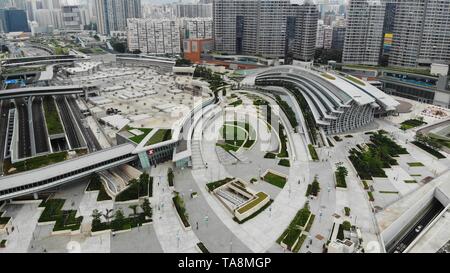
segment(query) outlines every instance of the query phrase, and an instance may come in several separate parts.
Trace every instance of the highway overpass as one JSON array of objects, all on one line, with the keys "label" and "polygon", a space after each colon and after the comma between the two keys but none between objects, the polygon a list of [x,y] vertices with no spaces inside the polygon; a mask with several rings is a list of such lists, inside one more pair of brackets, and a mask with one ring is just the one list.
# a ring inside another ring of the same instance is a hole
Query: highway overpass
[{"label": "highway overpass", "polygon": [[9,68],[21,66],[32,65],[43,65],[50,64],[65,63],[69,63],[85,59],[85,58],[79,56],[73,55],[54,55],[50,56],[42,56],[32,57],[14,58],[2,60],[0,63],[2,68]]},{"label": "highway overpass", "polygon": [[34,96],[39,96],[60,95],[81,94],[87,91],[95,90],[96,86],[94,85],[68,85],[66,86],[56,86],[34,87],[20,88],[4,90],[0,90],[0,100],[20,98]]}]

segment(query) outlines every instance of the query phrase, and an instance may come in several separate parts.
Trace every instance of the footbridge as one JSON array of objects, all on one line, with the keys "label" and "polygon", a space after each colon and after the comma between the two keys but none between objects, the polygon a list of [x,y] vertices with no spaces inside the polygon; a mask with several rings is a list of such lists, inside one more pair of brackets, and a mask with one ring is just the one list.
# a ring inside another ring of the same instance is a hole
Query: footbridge
[{"label": "footbridge", "polygon": [[59,186],[90,175],[94,173],[109,169],[135,160],[139,157],[133,153],[135,146],[131,144],[124,144],[86,155],[38,169],[7,176],[0,177],[0,201],[7,200],[21,196],[32,194],[45,190]]}]

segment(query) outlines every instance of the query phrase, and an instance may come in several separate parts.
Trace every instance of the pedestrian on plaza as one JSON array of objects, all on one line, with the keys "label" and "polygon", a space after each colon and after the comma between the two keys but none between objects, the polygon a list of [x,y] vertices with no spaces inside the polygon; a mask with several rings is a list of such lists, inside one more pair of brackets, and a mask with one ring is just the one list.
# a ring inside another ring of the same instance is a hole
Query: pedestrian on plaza
[{"label": "pedestrian on plaza", "polygon": [[196,229],[198,230],[199,229],[198,220],[196,223]]}]

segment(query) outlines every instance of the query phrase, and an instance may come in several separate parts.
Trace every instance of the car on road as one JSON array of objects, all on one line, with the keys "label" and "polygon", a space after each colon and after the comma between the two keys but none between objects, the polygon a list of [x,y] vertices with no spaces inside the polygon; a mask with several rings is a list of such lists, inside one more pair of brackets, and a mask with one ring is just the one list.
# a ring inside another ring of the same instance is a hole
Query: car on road
[{"label": "car on road", "polygon": [[416,233],[420,233],[422,231],[423,227],[424,226],[420,225],[416,227],[415,230]]}]

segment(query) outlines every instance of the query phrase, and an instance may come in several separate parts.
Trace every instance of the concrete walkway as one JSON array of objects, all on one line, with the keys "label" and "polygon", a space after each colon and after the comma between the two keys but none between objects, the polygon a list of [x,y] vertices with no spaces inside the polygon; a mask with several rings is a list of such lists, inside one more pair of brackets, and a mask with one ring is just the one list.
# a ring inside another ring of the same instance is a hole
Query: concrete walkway
[{"label": "concrete walkway", "polygon": [[199,240],[192,230],[188,231],[184,230],[178,216],[172,200],[173,195],[171,190],[169,188],[167,178],[168,164],[161,164],[156,167],[151,169],[151,174],[154,178],[153,187],[153,226],[162,248],[165,253],[193,253],[197,252],[195,247]]}]

